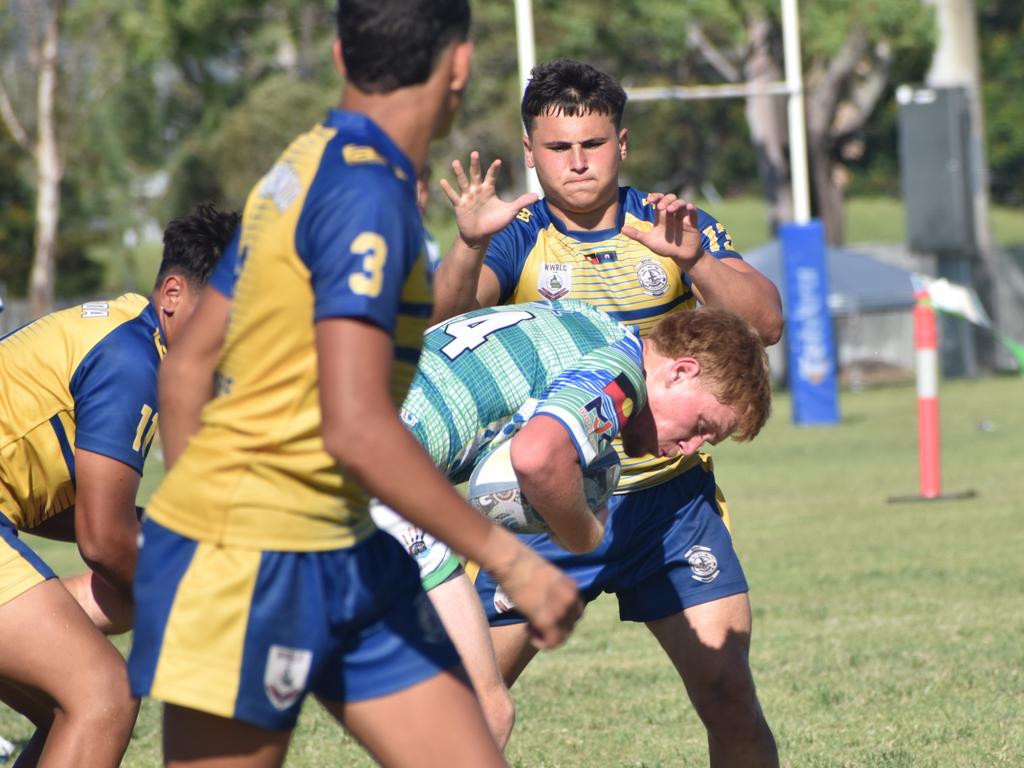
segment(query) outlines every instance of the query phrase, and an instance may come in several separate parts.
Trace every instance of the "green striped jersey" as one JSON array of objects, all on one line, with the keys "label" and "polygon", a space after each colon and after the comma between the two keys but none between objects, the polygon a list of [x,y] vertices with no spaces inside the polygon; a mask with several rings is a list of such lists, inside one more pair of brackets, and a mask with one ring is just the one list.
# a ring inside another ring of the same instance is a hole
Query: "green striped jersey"
[{"label": "green striped jersey", "polygon": [[556,418],[569,432],[584,468],[606,451],[632,414],[646,405],[641,342],[633,332],[584,301],[557,301],[500,306],[476,310],[436,325],[426,333],[418,370],[402,409],[402,418],[439,467],[453,480],[462,480],[480,454],[509,437],[536,413]]}]

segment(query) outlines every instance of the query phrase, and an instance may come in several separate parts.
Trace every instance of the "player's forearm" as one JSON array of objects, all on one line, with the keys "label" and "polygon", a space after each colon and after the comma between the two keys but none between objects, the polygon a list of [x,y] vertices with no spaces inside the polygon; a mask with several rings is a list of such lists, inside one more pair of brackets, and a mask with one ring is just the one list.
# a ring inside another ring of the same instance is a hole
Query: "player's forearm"
[{"label": "player's forearm", "polygon": [[131,593],[115,587],[93,571],[87,572],[61,580],[65,586],[83,609],[97,628],[106,635],[122,634],[132,629],[133,605]]},{"label": "player's forearm", "polygon": [[783,318],[778,290],[771,281],[757,271],[741,271],[730,266],[706,253],[692,268],[689,273],[703,305],[729,310],[743,317],[757,331],[765,345],[776,344],[782,336]]},{"label": "player's forearm", "polygon": [[511,440],[510,459],[519,483],[520,490],[530,504],[544,519],[561,545],[570,551],[579,554],[591,551],[599,545],[604,533],[603,525],[590,510],[585,497],[581,467],[576,449],[561,423],[545,415],[537,415]]},{"label": "player's forearm", "polygon": [[118,525],[106,525],[103,530],[90,530],[85,526],[79,524],[78,541],[79,552],[87,566],[114,587],[130,595],[138,553],[138,523],[133,520],[130,529],[125,529]]},{"label": "player's forearm", "polygon": [[566,467],[548,465],[525,472],[516,467],[516,472],[521,492],[533,507],[543,518],[564,548],[576,554],[590,552],[598,546],[603,538],[604,528],[587,505],[583,487],[582,475],[578,464]]},{"label": "player's forearm", "polygon": [[[325,425],[324,444],[328,451],[341,465],[346,472],[369,492],[414,524],[488,569],[501,570],[505,562],[514,558],[517,541],[512,535],[501,537],[499,529],[470,507],[438,470],[392,409],[390,414],[368,414],[355,425],[351,435],[345,427],[332,432]],[[363,425],[373,423],[372,430],[365,430]]]},{"label": "player's forearm", "polygon": [[484,256],[489,242],[489,238],[484,239],[481,243],[470,246],[457,236],[446,256],[442,261],[434,277],[434,310],[431,322],[437,323],[459,314],[478,308],[477,291]]}]

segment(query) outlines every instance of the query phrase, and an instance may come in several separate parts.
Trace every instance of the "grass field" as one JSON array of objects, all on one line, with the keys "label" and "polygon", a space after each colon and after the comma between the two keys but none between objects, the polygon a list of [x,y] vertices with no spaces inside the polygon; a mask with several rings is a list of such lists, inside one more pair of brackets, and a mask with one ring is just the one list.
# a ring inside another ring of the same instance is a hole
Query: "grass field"
[{"label": "grass field", "polygon": [[[781,395],[767,430],[750,445],[728,444],[715,449],[718,477],[730,500],[737,545],[747,570],[755,616],[753,663],[762,703],[776,735],[784,765],[806,768],[1010,767],[1024,765],[1024,556],[1024,378],[945,382],[941,389],[944,491],[976,490],[976,499],[892,504],[887,498],[917,491],[915,395],[911,387],[880,388],[841,395],[842,423],[833,427],[797,428],[791,425],[789,400]],[[520,716],[507,755],[514,766],[706,766],[703,732],[670,665],[644,628],[617,622],[614,600],[597,600],[566,648],[539,657],[513,691]],[[315,704],[308,705],[293,742],[289,766],[371,765],[355,745],[336,728]],[[146,701],[124,765],[153,767],[159,763],[158,709]],[[14,741],[27,739],[29,729],[23,720],[0,707],[0,734]],[[73,568],[73,551],[39,547],[60,568]]]}]

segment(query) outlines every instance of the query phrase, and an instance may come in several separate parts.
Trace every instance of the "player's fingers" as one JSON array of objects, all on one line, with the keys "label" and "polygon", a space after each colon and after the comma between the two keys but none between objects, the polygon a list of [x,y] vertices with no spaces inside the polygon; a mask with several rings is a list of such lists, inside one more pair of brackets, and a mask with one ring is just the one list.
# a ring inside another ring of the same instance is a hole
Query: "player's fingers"
[{"label": "player's fingers", "polygon": [[666,211],[666,240],[671,243],[678,245],[681,241],[683,230],[683,223],[684,219],[678,210]]},{"label": "player's fingers", "polygon": [[451,166],[462,191],[466,191],[470,185],[469,180],[466,175],[460,160],[456,159],[452,161]]},{"label": "player's fingers", "polygon": [[478,151],[475,150],[471,152],[470,159],[470,180],[475,185],[480,183],[481,177],[480,156]]},{"label": "player's fingers", "polygon": [[439,182],[440,185],[445,194],[453,205],[457,204],[459,201],[459,196],[446,179],[442,178]]},{"label": "player's fingers", "polygon": [[621,229],[621,233],[627,237],[641,243],[644,243],[647,235],[647,233],[641,231],[631,226],[623,226]]},{"label": "player's fingers", "polygon": [[483,182],[492,186],[494,185],[501,166],[501,159],[496,159],[490,164]]},{"label": "player's fingers", "polygon": [[678,199],[676,195],[670,193],[662,196],[658,201],[657,206],[658,210],[667,211]]},{"label": "player's fingers", "polygon": [[536,193],[525,193],[514,200],[512,204],[517,211],[530,205],[537,201],[539,198]]},{"label": "player's fingers", "polygon": [[663,197],[663,193],[652,192],[647,195],[647,199],[648,203],[652,205],[656,205],[659,200]]}]

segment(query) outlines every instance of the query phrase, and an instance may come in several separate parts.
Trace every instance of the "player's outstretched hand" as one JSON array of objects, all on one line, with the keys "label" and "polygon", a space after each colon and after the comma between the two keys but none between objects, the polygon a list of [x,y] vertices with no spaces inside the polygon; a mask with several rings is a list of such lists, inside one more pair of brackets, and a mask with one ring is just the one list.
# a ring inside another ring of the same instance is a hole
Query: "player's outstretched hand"
[{"label": "player's outstretched hand", "polygon": [[698,226],[698,214],[696,206],[680,199],[674,194],[649,193],[648,202],[655,206],[655,222],[651,230],[645,232],[631,226],[624,226],[621,233],[639,242],[659,255],[671,258],[678,264],[683,271],[689,271],[703,255],[701,236]]},{"label": "player's outstretched hand", "polygon": [[565,641],[583,612],[583,607],[575,581],[542,557],[525,546],[520,544],[515,556],[501,572],[491,571],[516,607],[528,620],[532,644],[541,649],[549,649],[557,647]]},{"label": "player's outstretched hand", "polygon": [[461,239],[471,247],[479,247],[490,237],[508,225],[520,210],[538,199],[536,194],[528,193],[508,202],[502,200],[497,196],[495,182],[502,162],[499,158],[492,162],[485,175],[481,176],[480,156],[476,150],[470,154],[470,169],[467,177],[460,160],[453,160],[451,165],[459,186],[458,191],[443,177],[439,184],[453,206]]}]

